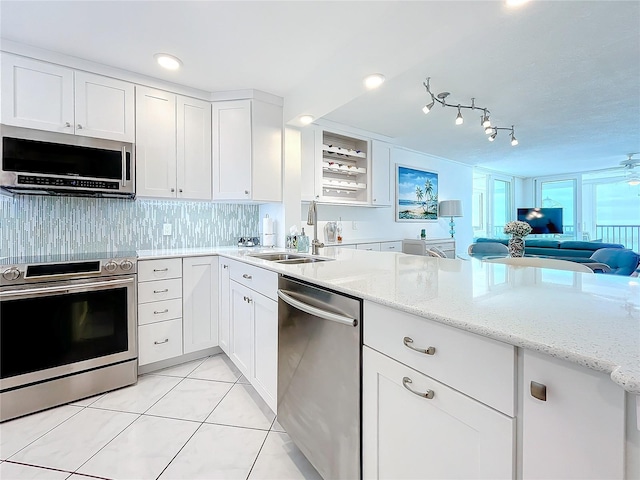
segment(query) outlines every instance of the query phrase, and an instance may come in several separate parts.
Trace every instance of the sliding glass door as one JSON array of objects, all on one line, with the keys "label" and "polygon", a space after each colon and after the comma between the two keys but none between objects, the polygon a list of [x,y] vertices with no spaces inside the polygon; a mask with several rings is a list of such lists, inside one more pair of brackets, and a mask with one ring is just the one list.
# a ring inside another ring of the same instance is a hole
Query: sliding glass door
[{"label": "sliding glass door", "polygon": [[485,237],[496,238],[505,237],[503,231],[505,223],[514,219],[514,191],[513,178],[475,170],[473,181],[473,197],[472,217],[474,237]]},{"label": "sliding glass door", "polygon": [[560,235],[564,239],[573,239],[582,240],[582,230],[581,225],[578,219],[581,218],[578,198],[581,198],[581,184],[578,177],[561,177],[538,178],[536,181],[537,186],[536,199],[536,206],[545,208],[562,208],[563,218],[563,234]]}]

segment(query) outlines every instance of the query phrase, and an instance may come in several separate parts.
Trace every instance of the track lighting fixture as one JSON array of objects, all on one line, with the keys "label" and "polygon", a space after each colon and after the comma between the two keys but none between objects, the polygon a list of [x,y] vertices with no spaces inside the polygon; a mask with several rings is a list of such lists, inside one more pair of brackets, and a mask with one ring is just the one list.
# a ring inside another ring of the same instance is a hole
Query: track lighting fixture
[{"label": "track lighting fixture", "polygon": [[480,107],[475,105],[475,98],[471,98],[471,105],[453,104],[447,103],[446,98],[451,94],[448,92],[441,92],[436,95],[431,91],[430,82],[430,76],[422,83],[426,89],[427,93],[431,98],[431,102],[425,105],[421,110],[426,114],[433,109],[436,102],[445,107],[450,107],[457,108],[458,112],[455,121],[456,126],[465,123],[460,109],[482,110],[483,114],[481,117],[481,125],[488,136],[488,141],[494,141],[498,133],[498,130],[509,130],[511,133],[511,145],[514,146],[518,145],[518,141],[515,136],[514,131],[514,125],[509,128],[503,127],[492,126],[490,119],[490,111],[486,108]]}]

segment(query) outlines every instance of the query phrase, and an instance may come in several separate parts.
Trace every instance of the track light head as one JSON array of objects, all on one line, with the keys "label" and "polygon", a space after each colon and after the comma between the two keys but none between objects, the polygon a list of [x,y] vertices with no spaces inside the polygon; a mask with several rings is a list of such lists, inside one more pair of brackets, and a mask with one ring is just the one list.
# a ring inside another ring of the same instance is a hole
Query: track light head
[{"label": "track light head", "polygon": [[481,126],[486,128],[490,127],[491,124],[489,116],[487,113],[486,109],[484,112],[484,116],[482,117],[481,118]]},{"label": "track light head", "polygon": [[462,114],[461,115],[460,105],[458,105],[458,113],[455,122],[456,125],[460,125],[463,124],[464,120]]},{"label": "track light head", "polygon": [[428,111],[431,111],[435,104],[435,100],[432,100],[432,102],[428,104],[425,105],[422,109],[423,113],[426,114],[430,112]]},{"label": "track light head", "polygon": [[494,141],[497,135],[497,130],[495,130],[488,138],[489,141],[492,142]]},{"label": "track light head", "polygon": [[486,135],[487,134],[488,135],[492,133],[494,129],[492,128],[494,127],[488,126],[487,126],[484,131]]}]

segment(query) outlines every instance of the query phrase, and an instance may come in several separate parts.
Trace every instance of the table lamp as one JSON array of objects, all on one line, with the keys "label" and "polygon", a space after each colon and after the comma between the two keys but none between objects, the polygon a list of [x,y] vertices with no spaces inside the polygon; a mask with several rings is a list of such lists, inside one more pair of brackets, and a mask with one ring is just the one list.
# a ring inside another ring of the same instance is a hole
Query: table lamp
[{"label": "table lamp", "polygon": [[450,230],[450,234],[453,239],[455,232],[454,228],[455,226],[454,217],[462,217],[462,200],[444,200],[439,203],[439,217],[450,217],[450,223],[449,221]]}]

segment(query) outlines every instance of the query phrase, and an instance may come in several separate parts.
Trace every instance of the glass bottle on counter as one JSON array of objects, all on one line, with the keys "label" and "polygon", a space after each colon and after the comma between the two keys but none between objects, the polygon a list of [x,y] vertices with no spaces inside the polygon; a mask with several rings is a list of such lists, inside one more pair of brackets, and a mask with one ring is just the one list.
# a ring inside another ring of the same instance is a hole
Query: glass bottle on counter
[{"label": "glass bottle on counter", "polygon": [[336,229],[337,243],[342,243],[343,239],[342,234],[343,230],[342,226],[341,217],[339,217],[339,221],[337,223]]}]

